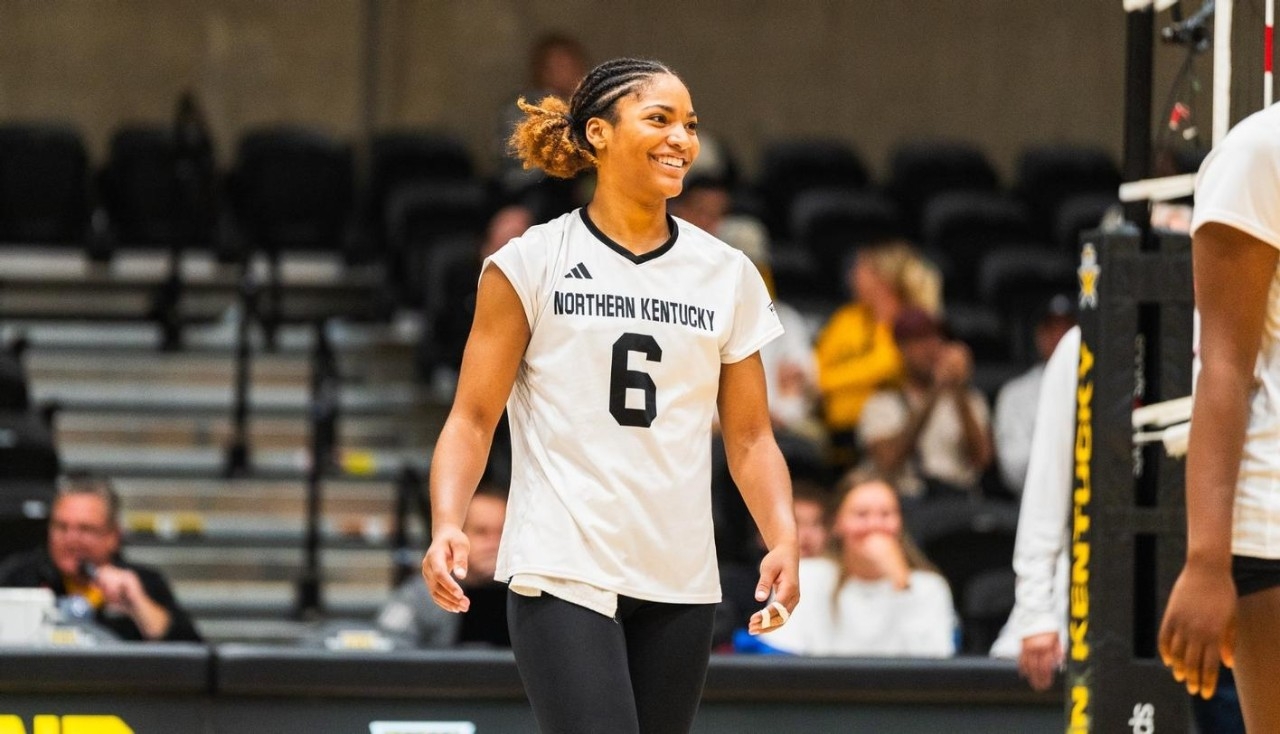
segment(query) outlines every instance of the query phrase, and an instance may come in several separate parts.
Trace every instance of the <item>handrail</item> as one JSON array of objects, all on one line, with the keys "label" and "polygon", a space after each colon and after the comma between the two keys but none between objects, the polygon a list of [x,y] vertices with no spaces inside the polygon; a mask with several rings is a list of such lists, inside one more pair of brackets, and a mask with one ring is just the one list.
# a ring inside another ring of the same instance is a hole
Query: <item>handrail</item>
[{"label": "handrail", "polygon": [[306,500],[307,510],[303,568],[297,584],[296,615],[300,618],[315,617],[323,611],[322,569],[320,564],[323,480],[325,474],[335,463],[335,448],[337,441],[337,426],[340,410],[339,400],[341,380],[325,319],[315,323],[315,339],[311,357],[310,408],[309,423],[310,435],[309,458],[306,481]]},{"label": "handrail", "polygon": [[396,482],[395,505],[393,524],[392,547],[393,566],[392,575],[393,587],[397,587],[413,574],[420,565],[421,550],[411,547],[408,530],[408,519],[411,512],[417,512],[425,533],[429,536],[431,525],[430,505],[421,474],[416,468],[406,463],[402,468]]},{"label": "handrail", "polygon": [[224,467],[224,474],[227,478],[244,476],[248,473],[250,460],[247,431],[251,359],[251,331],[253,322],[258,315],[258,304],[259,288],[253,271],[252,258],[244,257],[239,286],[239,315],[235,356],[235,372],[231,427],[232,437],[227,448]]}]

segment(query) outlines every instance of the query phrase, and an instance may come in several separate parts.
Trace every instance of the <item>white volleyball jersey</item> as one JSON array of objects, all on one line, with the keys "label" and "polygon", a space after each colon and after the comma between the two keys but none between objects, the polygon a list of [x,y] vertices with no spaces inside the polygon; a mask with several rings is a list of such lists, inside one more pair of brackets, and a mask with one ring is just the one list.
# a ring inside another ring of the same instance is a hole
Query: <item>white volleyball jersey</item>
[{"label": "white volleyball jersey", "polygon": [[[1280,249],[1280,105],[1274,105],[1242,120],[1206,158],[1197,177],[1192,232],[1207,222],[1220,222]],[[1233,554],[1253,557],[1280,558],[1280,267],[1272,276],[1262,338],[1255,373],[1255,386],[1250,401],[1248,425],[1234,507],[1233,532]]]},{"label": "white volleyball jersey", "polygon": [[714,603],[720,600],[710,501],[710,436],[722,363],[740,362],[783,331],[758,271],[744,255],[687,222],[668,217],[673,237],[657,250],[637,257],[599,232],[582,208],[529,230],[489,258],[510,280],[522,303],[532,334],[507,404],[512,438],[513,475],[496,576],[505,580],[522,573],[587,583],[604,590],[636,598],[671,603]]}]

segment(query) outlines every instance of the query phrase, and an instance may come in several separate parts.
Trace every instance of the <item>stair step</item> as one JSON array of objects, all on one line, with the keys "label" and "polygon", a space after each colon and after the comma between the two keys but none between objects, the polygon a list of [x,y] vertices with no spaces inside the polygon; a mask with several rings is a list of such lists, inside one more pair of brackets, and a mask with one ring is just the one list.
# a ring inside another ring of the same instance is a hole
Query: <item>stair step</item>
[{"label": "stair step", "polygon": [[[231,386],[157,384],[144,381],[99,381],[77,380],[35,383],[31,387],[34,399],[41,403],[56,403],[68,410],[103,412],[173,412],[188,414],[198,411],[228,415],[234,404],[234,392]],[[407,410],[424,401],[421,391],[413,383],[369,385],[342,385],[339,394],[339,409],[343,415],[385,415]],[[304,386],[281,387],[254,385],[249,391],[248,408],[252,415],[305,413],[309,407],[309,390]]]},{"label": "stair step", "polygon": [[[138,381],[192,384],[231,385],[235,378],[235,362],[228,355],[212,354],[166,353],[144,354],[124,352],[104,354],[90,350],[32,350],[23,357],[28,377],[34,384],[55,384],[72,381]],[[266,386],[295,386],[308,384],[311,374],[311,366],[307,354],[256,354],[250,363],[251,384]]]},{"label": "stair step", "polygon": [[[24,357],[27,376],[36,384],[83,380],[135,382],[139,381],[207,385],[232,385],[237,371],[233,354],[201,352],[150,353],[135,351],[103,352],[99,350],[45,349],[32,348]],[[412,381],[414,377],[411,354],[396,355],[390,350],[376,359],[362,353],[336,354],[338,371],[344,382],[352,384]],[[311,356],[302,352],[282,353],[263,352],[252,355],[250,362],[250,384],[260,386],[307,386],[312,373]]]},{"label": "stair step", "polygon": [[[64,471],[89,471],[113,477],[135,477],[213,479],[225,476],[226,462],[225,452],[217,448],[141,448],[124,451],[119,446],[78,444],[61,447],[59,451]],[[348,449],[343,451],[340,461],[342,476],[394,480],[406,465],[426,474],[430,450],[412,449],[360,451]],[[247,475],[260,479],[304,480],[307,472],[308,456],[305,451],[277,450],[259,450],[250,455]]]},{"label": "stair step", "polygon": [[[171,584],[180,603],[195,619],[203,632],[204,620],[216,618],[244,619],[255,616],[286,620],[293,614],[296,600],[296,581],[291,579],[275,581],[175,581]],[[323,585],[323,602],[327,614],[338,617],[372,619],[391,594],[390,575],[383,575],[378,580],[355,583],[327,583]]]},{"label": "stair step", "polygon": [[[6,313],[5,323],[0,328],[0,337],[8,341],[22,335],[27,339],[32,353],[39,351],[78,351],[91,350],[157,354],[162,340],[159,328],[153,323],[129,319],[91,323],[53,319],[21,318]],[[421,323],[415,314],[404,313],[388,324],[350,322],[339,319],[331,321],[328,334],[333,347],[338,354],[362,353],[376,354],[385,350],[404,355],[414,348],[420,337]],[[184,329],[183,353],[233,354],[237,343],[237,330],[234,321],[192,325]],[[310,354],[315,340],[314,324],[281,324],[277,333],[276,347],[270,354]],[[265,351],[260,329],[253,329],[251,342],[255,352]]]},{"label": "stair step", "polygon": [[[59,446],[69,446],[75,444],[112,445],[124,447],[222,447],[231,443],[233,432],[230,418],[215,416],[135,415],[59,412],[56,421],[56,438]],[[338,444],[366,448],[403,448],[409,440],[424,443],[427,439],[410,418],[368,418],[359,416],[338,420]],[[310,445],[311,429],[305,417],[262,417],[249,419],[249,445],[262,450],[303,449]]]},{"label": "stair step", "polygon": [[207,644],[242,643],[260,645],[296,646],[314,637],[317,633],[318,624],[276,617],[238,615],[230,618],[195,616],[195,622],[198,630]]},{"label": "stair step", "polygon": [[[280,507],[291,511],[306,493],[305,482],[263,478],[205,479],[118,477],[112,482],[126,510],[167,510],[274,511]],[[326,478],[324,485],[325,502],[352,502],[352,507],[334,507],[350,510],[376,503],[393,501],[396,489],[395,481],[374,477]]]},{"label": "stair step", "polygon": [[[5,272],[7,281],[22,283],[57,283],[70,281],[109,282],[129,284],[154,284],[164,281],[169,275],[171,260],[168,251],[151,249],[125,249],[115,252],[108,263],[94,263],[81,252],[57,248],[10,246],[0,253],[0,269]],[[339,284],[349,281],[355,273],[372,273],[377,269],[347,267],[339,255],[317,252],[290,252],[280,256],[280,281],[287,286]],[[239,266],[220,262],[210,252],[195,250],[183,252],[181,274],[185,283],[195,285],[211,283],[236,284],[239,278]],[[269,274],[269,263],[264,256],[253,256],[252,265],[258,282],[265,282]]]},{"label": "stair step", "polygon": [[[252,514],[230,513],[130,511],[122,512],[122,524],[128,546],[149,545],[159,547],[192,546],[221,547],[300,547],[305,540],[307,525],[305,513],[258,513]],[[320,521],[321,540],[325,548],[366,549],[388,550],[394,523],[394,511],[385,508],[381,511],[362,513],[322,513]],[[411,539],[419,545],[425,536],[422,522],[410,516]]]},{"label": "stair step", "polygon": [[[171,581],[284,581],[297,578],[304,565],[304,551],[302,547],[228,547],[167,545],[130,547],[126,555],[130,561],[160,568]],[[391,553],[385,549],[353,548],[324,548],[320,554],[321,572],[326,582],[355,582],[389,578],[393,565]]]}]

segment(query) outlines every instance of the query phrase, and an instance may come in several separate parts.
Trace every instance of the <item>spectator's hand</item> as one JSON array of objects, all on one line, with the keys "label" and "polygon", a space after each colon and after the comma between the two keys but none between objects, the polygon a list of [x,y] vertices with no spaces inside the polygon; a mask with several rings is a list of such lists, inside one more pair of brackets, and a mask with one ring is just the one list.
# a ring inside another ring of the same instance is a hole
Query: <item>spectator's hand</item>
[{"label": "spectator's hand", "polygon": [[935,383],[941,387],[954,388],[966,385],[971,379],[973,367],[972,355],[968,347],[960,342],[949,342],[941,350],[936,364],[934,373]]},{"label": "spectator's hand", "polygon": [[98,568],[93,577],[93,584],[101,590],[105,603],[122,611],[132,619],[145,639],[151,640],[163,638],[169,629],[172,619],[168,610],[153,600],[146,592],[137,574],[132,570],[110,565],[105,565]]},{"label": "spectator's hand", "polygon": [[1023,638],[1018,664],[1019,674],[1026,679],[1035,691],[1046,691],[1052,684],[1056,672],[1062,664],[1063,654],[1059,632],[1053,631],[1034,635]]},{"label": "spectator's hand", "polygon": [[136,573],[130,570],[110,565],[105,565],[98,568],[93,578],[93,582],[101,591],[106,604],[116,607],[130,614],[141,605],[150,601]]},{"label": "spectator's hand", "polygon": [[466,577],[470,542],[459,526],[446,526],[437,529],[422,562],[422,575],[434,602],[444,610],[457,613],[466,612],[471,604],[458,581]]},{"label": "spectator's hand", "polygon": [[756,635],[776,629],[787,621],[800,599],[798,575],[799,552],[796,542],[780,543],[766,555],[760,565],[760,578],[755,594],[756,601],[763,603],[769,600],[770,591],[774,598],[767,606],[750,617],[748,630],[750,634]]},{"label": "spectator's hand", "polygon": [[1158,646],[1163,663],[1170,668],[1176,681],[1185,683],[1188,693],[1207,699],[1212,697],[1216,688],[1220,662],[1233,668],[1236,621],[1236,590],[1229,569],[1216,570],[1189,564],[1183,570],[1174,585],[1159,633]]},{"label": "spectator's hand", "polygon": [[899,539],[887,533],[874,532],[865,536],[859,543],[859,547],[865,556],[874,563],[884,576],[890,580],[895,589],[902,590],[908,587],[910,575],[910,568]]}]

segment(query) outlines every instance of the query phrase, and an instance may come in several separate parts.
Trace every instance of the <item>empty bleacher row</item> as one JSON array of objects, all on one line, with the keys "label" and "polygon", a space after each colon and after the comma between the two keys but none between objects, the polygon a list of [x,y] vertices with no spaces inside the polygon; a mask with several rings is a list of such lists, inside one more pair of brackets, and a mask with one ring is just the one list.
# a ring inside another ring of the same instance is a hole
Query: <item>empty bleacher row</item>
[{"label": "empty bleacher row", "polygon": [[[346,263],[389,262],[395,302],[421,303],[421,251],[454,235],[477,235],[505,192],[484,176],[461,140],[447,133],[419,131],[384,132],[369,140],[366,166],[358,166],[353,145],[300,127],[282,126],[248,131],[237,141],[229,170],[218,172],[209,140],[188,142],[166,126],[127,126],[116,130],[101,168],[92,170],[81,138],[73,128],[54,125],[0,124],[0,243],[76,246],[104,259],[119,248],[208,248],[227,261],[252,250],[274,256],[287,251],[319,251],[340,254]],[[987,156],[970,144],[940,141],[905,143],[891,153],[884,182],[875,182],[852,146],[838,139],[779,142],[762,150],[758,175],[748,182],[734,163],[720,171],[733,187],[736,210],[757,216],[769,229],[784,296],[844,299],[840,264],[858,244],[894,236],[912,237],[943,267],[949,302],[1000,306],[1008,302],[1012,272],[1046,278],[1073,252],[1078,231],[1095,223],[1115,198],[1120,173],[1106,152],[1085,147],[1050,145],[1028,148],[1020,158],[1013,183],[1005,187]],[[1039,254],[1039,274],[1029,264],[1027,253]]]}]

